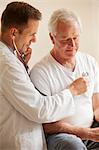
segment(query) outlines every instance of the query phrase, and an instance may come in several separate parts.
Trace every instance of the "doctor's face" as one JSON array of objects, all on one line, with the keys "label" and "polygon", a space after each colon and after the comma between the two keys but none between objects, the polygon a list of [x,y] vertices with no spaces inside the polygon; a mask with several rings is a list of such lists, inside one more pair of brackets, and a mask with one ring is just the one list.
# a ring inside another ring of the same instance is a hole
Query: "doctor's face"
[{"label": "doctor's face", "polygon": [[56,35],[52,34],[52,38],[51,38],[53,42],[54,46],[54,50],[57,56],[58,56],[62,59],[67,60],[65,59],[70,59],[75,56],[76,53],[79,47],[79,35],[80,31],[77,23],[74,22],[70,22],[70,21],[66,23],[62,22],[59,22],[56,29],[56,34],[54,34]]},{"label": "doctor's face", "polygon": [[20,52],[24,52],[28,47],[29,49],[30,44],[31,46],[32,41],[33,43],[36,42],[36,35],[39,23],[39,21],[37,21],[30,19],[32,20],[29,20],[27,25],[23,31],[21,33],[18,29],[15,37],[15,43],[17,47]]}]

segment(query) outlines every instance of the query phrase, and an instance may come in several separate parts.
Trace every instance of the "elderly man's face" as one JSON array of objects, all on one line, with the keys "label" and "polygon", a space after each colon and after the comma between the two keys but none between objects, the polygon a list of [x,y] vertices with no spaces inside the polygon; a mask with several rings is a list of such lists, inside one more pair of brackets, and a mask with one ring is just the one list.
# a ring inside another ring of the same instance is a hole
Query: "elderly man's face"
[{"label": "elderly man's face", "polygon": [[55,52],[58,54],[56,55],[64,59],[70,59],[75,56],[76,53],[78,49],[79,45],[79,33],[80,31],[78,25],[74,22],[66,22],[68,23],[59,22],[58,26],[57,27],[56,34],[52,36],[54,37],[52,38],[53,40]]}]

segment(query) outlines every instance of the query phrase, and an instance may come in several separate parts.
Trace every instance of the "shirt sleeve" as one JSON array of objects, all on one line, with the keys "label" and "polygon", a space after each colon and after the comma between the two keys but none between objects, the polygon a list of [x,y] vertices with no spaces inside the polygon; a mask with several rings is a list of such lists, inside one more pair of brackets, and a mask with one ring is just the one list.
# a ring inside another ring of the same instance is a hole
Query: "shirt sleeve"
[{"label": "shirt sleeve", "polygon": [[1,89],[4,96],[7,101],[22,115],[31,121],[33,121],[39,123],[44,123],[49,122],[56,121],[69,116],[73,113],[74,108],[74,104],[73,99],[71,92],[67,89],[53,96],[42,96],[34,87],[28,76],[25,71],[25,69],[23,69],[21,65],[14,60],[12,60],[5,65],[6,67],[6,69],[1,76],[0,81],[2,89],[1,87]]}]

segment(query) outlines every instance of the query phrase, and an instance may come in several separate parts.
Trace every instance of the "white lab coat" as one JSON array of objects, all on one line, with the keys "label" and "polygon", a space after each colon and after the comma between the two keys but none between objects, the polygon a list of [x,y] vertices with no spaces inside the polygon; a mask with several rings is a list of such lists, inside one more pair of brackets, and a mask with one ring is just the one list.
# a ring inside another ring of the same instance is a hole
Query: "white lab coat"
[{"label": "white lab coat", "polygon": [[41,123],[56,121],[63,118],[67,116],[67,117],[73,114],[74,110],[74,104],[72,95],[68,89],[65,90],[61,92],[57,95],[50,97],[45,97],[39,94],[39,92],[35,90],[35,89],[23,65],[11,51],[4,43],[0,42],[0,150],[46,150],[46,145],[42,128],[42,124]]}]

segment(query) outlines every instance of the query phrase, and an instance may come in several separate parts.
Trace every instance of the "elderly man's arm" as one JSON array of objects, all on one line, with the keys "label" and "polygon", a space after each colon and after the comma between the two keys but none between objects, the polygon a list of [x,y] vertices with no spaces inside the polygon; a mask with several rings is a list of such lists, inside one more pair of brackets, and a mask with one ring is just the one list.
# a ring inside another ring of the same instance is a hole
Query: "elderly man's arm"
[{"label": "elderly man's arm", "polygon": [[93,93],[93,99],[92,97],[93,101],[93,106],[94,112],[95,120],[99,122],[99,93],[95,93],[94,95]]},{"label": "elderly man's arm", "polygon": [[43,124],[43,127],[45,131],[45,133],[49,134],[60,133],[66,133],[76,135],[76,136],[81,138],[83,140],[91,140],[97,142],[99,142],[99,128],[84,128],[76,126],[71,125],[62,121],[58,121],[58,122]]}]

